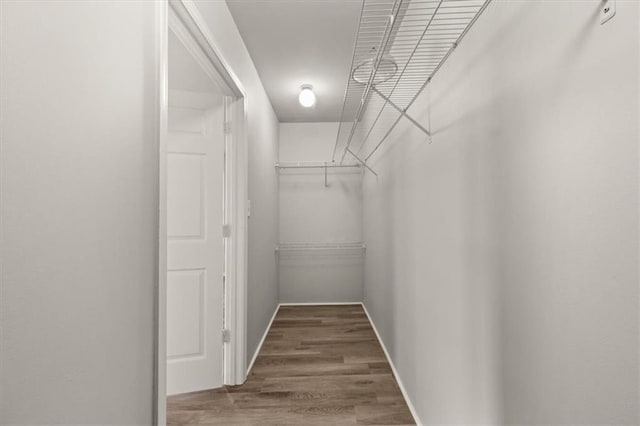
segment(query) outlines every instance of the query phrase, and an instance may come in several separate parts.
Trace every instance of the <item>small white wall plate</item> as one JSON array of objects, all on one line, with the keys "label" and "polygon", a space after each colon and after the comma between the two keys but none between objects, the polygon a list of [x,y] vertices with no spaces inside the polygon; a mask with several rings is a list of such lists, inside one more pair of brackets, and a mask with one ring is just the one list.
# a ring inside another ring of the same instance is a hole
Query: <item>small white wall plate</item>
[{"label": "small white wall plate", "polygon": [[616,13],[616,0],[603,0],[601,5],[600,20],[601,24],[604,24],[614,17]]}]

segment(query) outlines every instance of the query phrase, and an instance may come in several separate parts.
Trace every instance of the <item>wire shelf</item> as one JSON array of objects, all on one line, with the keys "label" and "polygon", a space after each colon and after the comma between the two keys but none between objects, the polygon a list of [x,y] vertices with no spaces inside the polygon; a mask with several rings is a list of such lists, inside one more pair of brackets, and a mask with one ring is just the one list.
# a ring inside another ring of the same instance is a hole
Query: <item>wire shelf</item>
[{"label": "wire shelf", "polygon": [[362,242],[338,242],[332,243],[310,242],[292,242],[288,243],[279,243],[274,250],[278,251],[313,251],[322,250],[320,251],[329,250],[366,250],[366,245]]},{"label": "wire shelf", "polygon": [[406,112],[492,0],[364,0],[363,4],[347,87],[345,93],[340,123],[331,161],[343,164],[348,154],[373,173],[368,162],[402,118],[408,119],[428,135],[430,131]]},{"label": "wire shelf", "polygon": [[329,183],[328,178],[329,174],[329,170],[332,170],[332,174],[341,171],[343,172],[351,170],[351,172],[356,171],[360,174],[361,164],[359,163],[343,163],[339,164],[331,162],[280,162],[275,164],[276,169],[281,175],[283,170],[299,170],[304,169],[311,170],[315,169],[324,172],[324,184],[325,188],[329,188]]},{"label": "wire shelf", "polygon": [[275,168],[279,170],[282,169],[332,169],[340,168],[342,169],[355,168],[359,168],[362,166],[358,163],[351,163],[337,164],[329,162],[280,162],[275,164]]}]

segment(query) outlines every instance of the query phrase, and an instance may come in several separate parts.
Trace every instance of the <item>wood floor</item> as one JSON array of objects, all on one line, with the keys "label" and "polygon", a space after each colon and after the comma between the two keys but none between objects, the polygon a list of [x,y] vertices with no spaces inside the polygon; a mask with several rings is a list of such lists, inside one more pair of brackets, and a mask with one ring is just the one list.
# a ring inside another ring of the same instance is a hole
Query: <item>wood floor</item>
[{"label": "wood floor", "polygon": [[247,380],[244,385],[168,397],[168,425],[240,424],[245,425],[398,425],[415,424],[373,330],[362,307],[358,305],[336,305],[332,306],[284,306],[280,308]]}]

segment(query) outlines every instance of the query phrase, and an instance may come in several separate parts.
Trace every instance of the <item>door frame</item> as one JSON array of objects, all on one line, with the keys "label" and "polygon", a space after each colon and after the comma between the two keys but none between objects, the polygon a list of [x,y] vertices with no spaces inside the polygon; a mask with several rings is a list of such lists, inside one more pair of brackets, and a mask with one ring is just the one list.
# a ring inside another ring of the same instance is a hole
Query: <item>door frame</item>
[{"label": "door frame", "polygon": [[157,116],[159,143],[158,169],[159,173],[158,214],[159,237],[158,244],[158,282],[154,297],[155,309],[154,379],[153,423],[159,425],[166,425],[166,339],[167,325],[166,312],[167,290],[167,151],[168,83],[168,35],[170,27],[179,26],[183,36],[188,36],[191,45],[202,53],[196,60],[203,60],[216,71],[218,84],[228,89],[229,95],[225,96],[225,204],[225,222],[229,227],[225,264],[226,278],[224,327],[230,332],[230,340],[223,345],[224,354],[223,379],[225,385],[243,384],[246,379],[246,327],[248,232],[248,150],[246,124],[247,96],[243,86],[217,47],[203,17],[192,0],[157,0],[157,48],[157,89],[158,105]]}]

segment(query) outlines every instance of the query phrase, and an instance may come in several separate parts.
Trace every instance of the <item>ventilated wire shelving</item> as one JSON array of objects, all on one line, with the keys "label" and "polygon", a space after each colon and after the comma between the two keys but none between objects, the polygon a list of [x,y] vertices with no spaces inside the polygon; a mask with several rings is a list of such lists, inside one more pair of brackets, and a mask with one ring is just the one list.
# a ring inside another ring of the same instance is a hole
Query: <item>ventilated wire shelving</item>
[{"label": "ventilated wire shelving", "polygon": [[313,242],[307,243],[297,242],[295,243],[281,243],[276,246],[276,251],[296,251],[339,250],[366,250],[366,245],[362,242],[343,242],[331,243]]},{"label": "ventilated wire shelving", "polygon": [[275,164],[275,168],[278,170],[285,169],[322,169],[347,168],[359,168],[362,166],[358,163],[342,164],[336,164],[329,162],[280,162]]},{"label": "ventilated wire shelving", "polygon": [[368,162],[404,117],[430,136],[429,130],[407,113],[409,109],[488,5],[491,0],[364,0],[353,55],[350,75],[344,98],[341,120],[334,148],[332,162],[341,165],[349,154],[369,171],[374,172]]},{"label": "ventilated wire shelving", "polygon": [[338,164],[334,162],[280,162],[275,164],[275,169],[279,172],[283,170],[299,169],[311,169],[322,170],[324,173],[324,186],[329,188],[328,177],[328,171],[335,169],[361,169],[361,163],[342,163]]}]

